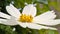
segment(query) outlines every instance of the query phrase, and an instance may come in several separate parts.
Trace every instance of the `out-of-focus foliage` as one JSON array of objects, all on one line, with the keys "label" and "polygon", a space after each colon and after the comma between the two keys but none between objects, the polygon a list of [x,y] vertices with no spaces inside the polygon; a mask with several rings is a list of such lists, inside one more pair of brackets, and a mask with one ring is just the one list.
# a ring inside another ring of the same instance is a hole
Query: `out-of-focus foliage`
[{"label": "out-of-focus foliage", "polygon": [[[56,0],[53,2],[49,1],[51,0],[0,0],[0,11],[5,13],[8,14],[6,11],[6,9],[5,9],[7,5],[10,5],[8,4],[12,3],[12,1],[15,3],[13,4],[16,8],[20,9],[18,8],[21,8],[20,12],[21,10],[21,13],[25,5],[25,3],[31,4],[33,4],[31,3],[36,4],[37,11],[37,15],[41,14],[51,9],[48,7],[52,6],[56,9],[59,10],[57,6],[57,4]],[[0,34],[58,34],[58,32],[53,30],[43,30],[45,29],[39,30],[35,30],[27,28],[23,28],[18,25],[14,26],[9,26],[1,24],[0,25]],[[13,28],[16,28],[15,32],[14,30],[13,32]]]},{"label": "out-of-focus foliage", "polygon": [[49,8],[47,4],[36,3],[38,4],[36,5],[37,11],[37,15],[38,15],[45,12],[49,10]]},{"label": "out-of-focus foliage", "polygon": [[60,11],[60,0],[46,0],[48,1],[48,5],[51,7],[52,7],[56,10]]},{"label": "out-of-focus foliage", "polygon": [[42,29],[44,30],[40,30],[39,33],[40,34],[58,34],[58,32],[54,30],[48,30]]}]

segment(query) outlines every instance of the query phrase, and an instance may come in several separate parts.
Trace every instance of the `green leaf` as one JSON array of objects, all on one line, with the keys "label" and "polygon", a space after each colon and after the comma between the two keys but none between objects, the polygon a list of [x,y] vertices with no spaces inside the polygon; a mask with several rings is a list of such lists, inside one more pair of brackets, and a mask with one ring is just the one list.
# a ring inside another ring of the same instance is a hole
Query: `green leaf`
[{"label": "green leaf", "polygon": [[[0,25],[0,34],[16,34],[15,30],[14,32],[13,29],[11,26],[9,26],[1,24]],[[1,33],[1,31],[2,31],[2,32]]]},{"label": "green leaf", "polygon": [[31,34],[38,34],[38,30],[32,29],[31,30]]},{"label": "green leaf", "polygon": [[44,29],[40,30],[39,29],[39,34],[47,34],[45,32],[47,31]]},{"label": "green leaf", "polygon": [[58,31],[54,30],[49,30],[41,29],[43,30],[39,30],[39,34],[58,34]]},{"label": "green leaf", "polygon": [[47,30],[48,34],[58,34],[58,32],[53,30],[48,30],[48,32]]}]

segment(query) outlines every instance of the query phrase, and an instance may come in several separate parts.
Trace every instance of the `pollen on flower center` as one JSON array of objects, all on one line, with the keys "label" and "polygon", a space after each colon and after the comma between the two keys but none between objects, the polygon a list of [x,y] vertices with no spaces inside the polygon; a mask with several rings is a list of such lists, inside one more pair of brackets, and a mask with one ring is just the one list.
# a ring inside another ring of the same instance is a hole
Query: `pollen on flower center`
[{"label": "pollen on flower center", "polygon": [[21,14],[21,15],[18,21],[23,22],[32,22],[33,21],[33,17],[31,15]]}]

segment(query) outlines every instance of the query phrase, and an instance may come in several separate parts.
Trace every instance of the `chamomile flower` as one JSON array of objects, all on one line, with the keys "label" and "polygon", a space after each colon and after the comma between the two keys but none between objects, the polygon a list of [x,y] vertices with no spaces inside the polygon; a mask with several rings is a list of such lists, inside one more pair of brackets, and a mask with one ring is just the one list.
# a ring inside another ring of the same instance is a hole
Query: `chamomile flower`
[{"label": "chamomile flower", "polygon": [[[14,26],[15,25],[19,25],[24,28],[29,27],[27,28],[35,29],[39,29],[37,30],[44,29],[51,29],[56,30],[58,29],[46,26],[42,26],[45,25],[50,25],[51,26],[55,25],[60,24],[60,19],[55,19],[56,16],[54,11],[48,11],[40,15],[36,16],[37,11],[35,6],[32,4],[30,4],[24,7],[22,13],[20,13],[20,11],[11,4],[8,6],[6,6],[6,9],[7,11],[10,15],[5,14],[1,12],[0,13],[0,17],[6,18],[7,19],[2,19],[0,18],[0,23],[2,24]],[[40,25],[41,24],[42,24],[44,25]]]}]

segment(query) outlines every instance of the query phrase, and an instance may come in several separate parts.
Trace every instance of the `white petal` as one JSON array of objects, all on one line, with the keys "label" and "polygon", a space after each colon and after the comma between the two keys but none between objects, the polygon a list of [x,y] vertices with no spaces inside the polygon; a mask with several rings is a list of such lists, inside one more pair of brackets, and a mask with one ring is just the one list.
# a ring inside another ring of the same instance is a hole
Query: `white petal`
[{"label": "white petal", "polygon": [[1,19],[0,17],[0,21],[6,21],[6,19]]},{"label": "white petal", "polygon": [[20,15],[20,13],[18,9],[16,8],[11,4],[9,5],[11,6],[6,6],[6,9],[8,13],[15,17],[19,17]]},{"label": "white petal", "polygon": [[2,21],[1,25],[2,24],[7,25],[11,25],[12,26],[17,25],[17,22],[13,21],[14,22],[10,21],[6,20],[8,21]]},{"label": "white petal", "polygon": [[27,27],[27,23],[19,22],[18,23],[21,27],[26,28]]},{"label": "white petal", "polygon": [[16,20],[12,17],[11,18],[11,19],[5,21],[1,21],[2,23],[1,24],[9,25],[14,26],[12,25],[17,25],[18,24]]},{"label": "white petal", "polygon": [[49,25],[52,26],[60,24],[60,19],[55,19],[57,20],[50,20],[40,21],[36,21],[36,23],[45,25]]},{"label": "white petal", "polygon": [[10,19],[11,16],[8,15],[1,12],[0,13],[0,17],[1,17],[5,18]]},{"label": "white petal", "polygon": [[1,24],[1,20],[0,22]]},{"label": "white petal", "polygon": [[54,19],[56,17],[55,12],[52,11],[54,10],[50,11],[44,13],[40,15],[35,17],[35,19],[41,20],[45,20]]},{"label": "white petal", "polygon": [[40,24],[41,28],[42,29],[46,29],[57,30],[57,29],[52,27],[42,26]]},{"label": "white petal", "polygon": [[31,24],[28,23],[27,27],[33,29],[38,29],[38,30],[43,29],[47,29],[58,30],[55,28],[49,27],[36,24],[30,23]]},{"label": "white petal", "polygon": [[27,26],[28,28],[33,29],[38,29],[39,30],[40,29],[40,25],[35,24],[31,23],[28,23]]},{"label": "white petal", "polygon": [[6,19],[0,19],[0,23],[2,23],[2,21],[6,21]]},{"label": "white petal", "polygon": [[30,5],[25,6],[22,13],[25,14],[35,16],[36,14],[36,7],[33,6],[33,4],[28,4]]}]

